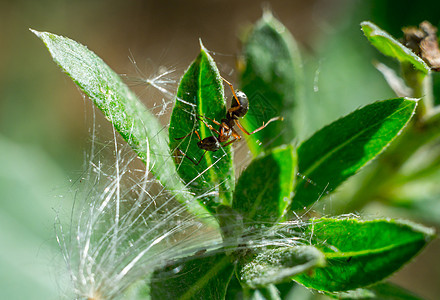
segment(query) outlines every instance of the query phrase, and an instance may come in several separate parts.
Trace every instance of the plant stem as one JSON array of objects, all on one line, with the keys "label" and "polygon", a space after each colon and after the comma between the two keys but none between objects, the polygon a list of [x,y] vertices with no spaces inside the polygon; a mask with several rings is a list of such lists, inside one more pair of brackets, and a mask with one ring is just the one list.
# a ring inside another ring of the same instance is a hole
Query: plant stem
[{"label": "plant stem", "polygon": [[432,110],[433,106],[432,78],[431,72],[426,75],[421,72],[416,70],[411,64],[407,63],[403,63],[401,67],[402,71],[402,74],[406,84],[412,89],[412,97],[420,99],[415,117],[416,122],[422,119],[427,114]]}]

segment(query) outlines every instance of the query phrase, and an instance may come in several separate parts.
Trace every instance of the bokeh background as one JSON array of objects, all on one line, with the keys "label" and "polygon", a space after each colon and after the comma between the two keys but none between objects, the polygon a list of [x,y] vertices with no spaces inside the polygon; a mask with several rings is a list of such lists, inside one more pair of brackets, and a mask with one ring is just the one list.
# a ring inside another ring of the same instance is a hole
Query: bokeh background
[{"label": "bokeh background", "polygon": [[[349,0],[271,1],[197,0],[177,1],[104,0],[14,1],[0,0],[0,299],[59,299],[63,294],[63,281],[66,274],[53,229],[56,216],[60,211],[68,211],[74,197],[71,191],[76,180],[81,177],[90,140],[93,110],[89,102],[52,61],[44,46],[27,28],[65,35],[86,45],[101,57],[117,72],[131,78],[154,75],[163,67],[175,69],[173,76],[176,81],[198,52],[200,37],[208,49],[212,50],[221,72],[234,81],[235,62],[240,49],[239,37],[254,22],[260,18],[263,5],[269,5],[275,14],[293,34],[300,44],[306,77],[306,105],[304,109],[304,128],[300,139],[343,114],[372,101],[393,97],[382,76],[372,65],[373,58],[384,60],[368,43],[360,30],[359,22],[369,19],[396,37],[401,37],[400,27],[408,25],[417,25],[424,20],[440,26],[440,1],[367,1]],[[410,264],[393,276],[392,280],[428,299],[435,299],[440,293],[440,246],[437,239]],[[96,123],[103,140],[111,136],[110,126],[98,112]],[[162,100],[148,97],[147,89],[133,80],[137,92],[149,107]],[[130,59],[134,57],[142,74],[134,66]],[[165,125],[168,119],[165,115],[161,120]],[[424,224],[436,226],[436,222],[428,223],[423,220]]]}]

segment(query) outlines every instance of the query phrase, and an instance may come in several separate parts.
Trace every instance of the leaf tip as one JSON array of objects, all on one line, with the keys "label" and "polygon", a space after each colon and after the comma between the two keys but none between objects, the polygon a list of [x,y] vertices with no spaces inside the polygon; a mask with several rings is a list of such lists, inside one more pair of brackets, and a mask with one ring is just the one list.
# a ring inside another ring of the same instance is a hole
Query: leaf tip
[{"label": "leaf tip", "polygon": [[372,35],[377,35],[378,30],[377,32],[378,27],[373,23],[369,21],[364,21],[360,23],[361,27],[361,29],[366,36],[368,37]]},{"label": "leaf tip", "polygon": [[415,110],[419,103],[419,101],[423,98],[416,98],[404,97],[403,99],[406,101],[413,102],[414,104],[414,112],[412,113],[415,113]]},{"label": "leaf tip", "polygon": [[270,20],[274,17],[273,16],[272,10],[270,4],[266,2],[266,3],[263,4],[262,9],[263,10],[262,19],[264,19],[266,21]]},{"label": "leaf tip", "polygon": [[414,231],[421,233],[424,237],[426,242],[427,243],[431,241],[437,237],[437,234],[435,229],[431,227],[427,227],[411,221],[407,220],[401,220],[400,219],[393,221],[397,224],[401,225],[406,226]]},{"label": "leaf tip", "polygon": [[38,31],[31,28],[28,29],[39,38],[41,38],[41,32]]},{"label": "leaf tip", "polygon": [[199,38],[199,41],[201,53],[205,53],[204,54],[209,56],[209,51],[204,45],[201,38]]},{"label": "leaf tip", "polygon": [[201,50],[207,51],[206,47],[204,45],[201,38],[199,38],[199,42]]},{"label": "leaf tip", "polygon": [[361,27],[364,27],[369,26],[369,27],[373,26],[373,23],[370,21],[363,21],[360,23]]}]

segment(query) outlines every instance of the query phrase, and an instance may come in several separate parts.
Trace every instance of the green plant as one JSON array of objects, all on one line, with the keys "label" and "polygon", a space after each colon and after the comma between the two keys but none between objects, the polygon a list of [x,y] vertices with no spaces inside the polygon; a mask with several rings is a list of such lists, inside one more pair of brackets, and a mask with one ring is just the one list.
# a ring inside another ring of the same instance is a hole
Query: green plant
[{"label": "green plant", "polygon": [[[235,179],[231,145],[204,153],[197,145],[196,131],[204,138],[215,134],[204,124],[204,120],[222,120],[227,113],[222,80],[215,62],[202,44],[200,53],[181,78],[167,136],[156,119],[107,65],[87,48],[69,39],[46,32],[34,32],[46,45],[55,61],[91,99],[146,165],[155,178],[189,213],[202,221],[205,227],[221,233],[221,240],[216,236],[211,244],[195,245],[180,252],[172,251],[172,244],[153,249],[171,234],[168,227],[157,236],[157,225],[143,229],[148,219],[143,210],[128,207],[129,217],[125,218],[123,206],[115,205],[116,216],[97,238],[97,249],[91,267],[100,259],[117,264],[109,274],[103,273],[98,285],[87,290],[76,286],[78,296],[112,298],[131,291],[136,297],[196,299],[279,298],[286,289],[298,283],[333,297],[350,298],[383,298],[398,294],[411,300],[411,295],[400,288],[381,282],[417,254],[434,236],[433,230],[411,222],[391,219],[364,220],[354,215],[310,218],[307,209],[333,191],[393,143],[368,171],[372,174],[359,187],[349,207],[358,209],[400,176],[399,171],[407,160],[422,146],[437,137],[438,119],[429,90],[430,67],[407,48],[368,21],[362,24],[364,32],[374,46],[385,54],[396,58],[401,62],[405,79],[417,99],[403,97],[375,102],[357,110],[321,129],[297,146],[294,141],[298,129],[295,123],[296,107],[303,97],[301,62],[295,42],[283,25],[266,12],[245,39],[240,80],[241,88],[250,98],[250,110],[243,119],[244,128],[257,128],[265,121],[280,114],[285,118],[245,138],[254,156],[248,167]],[[437,155],[427,167],[419,172],[433,170],[438,160]],[[148,245],[136,248],[125,245],[120,241]],[[148,251],[152,252],[148,261],[140,260]],[[113,247],[110,253],[100,251],[107,246]],[[136,199],[135,205],[150,206]],[[126,230],[125,225],[135,227],[137,231]],[[203,155],[198,165],[189,158],[197,160]],[[179,222],[174,231],[184,226]],[[89,230],[98,222],[92,221]],[[128,259],[119,260],[118,254]]]}]

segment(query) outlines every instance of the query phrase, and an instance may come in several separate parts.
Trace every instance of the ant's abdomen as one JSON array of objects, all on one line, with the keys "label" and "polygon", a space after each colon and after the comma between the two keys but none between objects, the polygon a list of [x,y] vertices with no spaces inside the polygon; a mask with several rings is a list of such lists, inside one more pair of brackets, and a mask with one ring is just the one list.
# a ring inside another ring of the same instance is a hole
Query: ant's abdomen
[{"label": "ant's abdomen", "polygon": [[238,103],[235,97],[232,98],[230,111],[232,115],[232,116],[237,117],[237,118],[242,117],[248,112],[249,108],[249,102],[247,97],[245,93],[241,91],[236,91],[236,95],[238,99]]}]

